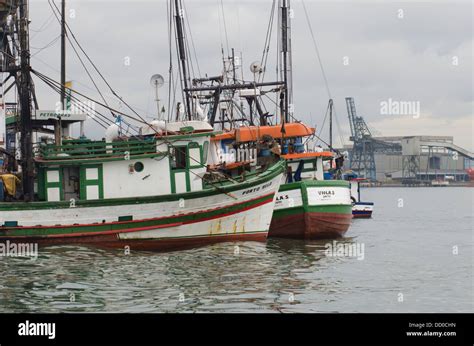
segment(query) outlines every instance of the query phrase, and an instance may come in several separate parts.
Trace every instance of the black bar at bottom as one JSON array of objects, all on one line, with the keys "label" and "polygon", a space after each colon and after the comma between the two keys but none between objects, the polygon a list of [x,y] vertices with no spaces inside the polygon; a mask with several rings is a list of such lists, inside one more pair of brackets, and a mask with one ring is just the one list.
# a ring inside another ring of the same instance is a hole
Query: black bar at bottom
[{"label": "black bar at bottom", "polygon": [[[33,345],[53,345],[128,344],[132,345],[147,344],[190,344],[222,345],[229,344],[285,344],[290,345],[309,344],[313,345],[326,344],[358,344],[362,345],[375,344],[391,344],[395,345],[416,344],[436,345],[440,344],[455,345],[474,345],[472,314],[291,314],[287,315],[279,314],[135,314],[0,314],[0,346],[24,344]],[[26,331],[27,325],[30,328],[27,333],[43,330],[46,335],[40,336],[19,336],[19,330]],[[51,329],[37,324],[32,330],[32,323],[55,323],[53,340]]]}]

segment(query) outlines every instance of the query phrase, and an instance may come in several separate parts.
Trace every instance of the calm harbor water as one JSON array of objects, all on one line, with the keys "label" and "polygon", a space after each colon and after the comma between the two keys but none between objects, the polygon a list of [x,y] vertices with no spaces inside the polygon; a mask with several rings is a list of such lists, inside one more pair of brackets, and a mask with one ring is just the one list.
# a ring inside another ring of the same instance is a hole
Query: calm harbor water
[{"label": "calm harbor water", "polygon": [[369,220],[354,220],[346,238],[339,241],[349,244],[363,245],[363,260],[353,257],[328,257],[325,252],[328,241],[305,241],[269,239],[267,243],[246,242],[221,244],[183,251],[167,253],[133,252],[129,256],[122,252],[75,246],[58,246],[41,249],[37,260],[8,257],[0,258],[0,312],[457,312],[474,312],[473,293],[473,210],[474,188],[447,187],[443,188],[375,188],[362,190],[364,200],[376,202],[374,216]]}]

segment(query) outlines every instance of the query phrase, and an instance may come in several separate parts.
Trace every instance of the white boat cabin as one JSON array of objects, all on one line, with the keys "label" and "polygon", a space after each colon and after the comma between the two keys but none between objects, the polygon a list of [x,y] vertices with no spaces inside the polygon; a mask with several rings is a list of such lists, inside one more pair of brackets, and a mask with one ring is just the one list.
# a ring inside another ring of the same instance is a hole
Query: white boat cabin
[{"label": "white boat cabin", "polygon": [[64,201],[143,197],[199,191],[204,188],[202,178],[207,168],[210,138],[214,135],[213,129],[206,123],[193,121],[168,124],[168,128],[152,125],[146,127],[145,135],[136,138],[130,137],[108,136],[103,140],[95,141],[84,139],[65,141],[59,146],[44,143],[40,145],[35,159],[38,171],[36,190],[40,201]]}]

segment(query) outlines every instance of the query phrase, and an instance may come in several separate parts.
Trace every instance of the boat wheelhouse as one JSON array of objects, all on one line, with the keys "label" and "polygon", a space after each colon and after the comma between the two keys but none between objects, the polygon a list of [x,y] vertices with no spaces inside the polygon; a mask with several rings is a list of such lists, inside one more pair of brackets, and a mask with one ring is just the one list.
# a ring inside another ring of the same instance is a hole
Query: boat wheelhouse
[{"label": "boat wheelhouse", "polygon": [[265,168],[256,166],[252,173],[228,178],[208,167],[209,142],[216,134],[207,123],[193,122],[192,126],[184,122],[168,124],[174,131],[159,128],[157,133],[136,138],[128,137],[118,137],[111,140],[93,141],[84,139],[65,141],[60,145],[42,144],[38,147],[35,159],[37,174],[36,200],[32,202],[14,201],[0,203],[0,241],[35,242],[43,244],[83,243],[109,247],[125,247],[154,250],[178,248],[192,245],[234,240],[266,240],[272,215],[275,194],[278,190],[284,171],[284,164],[278,161]]},{"label": "boat wheelhouse", "polygon": [[281,131],[281,126],[241,127],[214,137],[211,142],[215,158],[222,160],[221,165],[250,165],[244,160],[236,163],[232,155],[224,155],[232,151],[235,152],[256,141],[267,147],[263,148],[268,152],[276,152],[286,161],[286,176],[283,177],[282,184],[276,196],[275,208],[269,233],[269,237],[278,237],[312,239],[332,238],[344,235],[351,223],[352,213],[349,184],[346,180],[325,180],[324,161],[334,160],[334,153],[327,151],[309,151],[305,148],[304,139],[314,134],[315,129],[300,123],[287,123],[285,127],[284,137]]}]

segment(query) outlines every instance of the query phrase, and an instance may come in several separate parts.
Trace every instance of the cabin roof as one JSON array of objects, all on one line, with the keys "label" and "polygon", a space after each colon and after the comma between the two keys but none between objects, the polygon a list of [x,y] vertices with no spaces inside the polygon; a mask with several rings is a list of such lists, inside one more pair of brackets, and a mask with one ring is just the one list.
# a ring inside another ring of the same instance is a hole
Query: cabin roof
[{"label": "cabin roof", "polygon": [[259,140],[263,135],[268,135],[274,138],[279,138],[283,137],[287,138],[298,137],[303,137],[313,135],[315,132],[315,128],[310,127],[302,123],[288,123],[284,125],[285,133],[282,133],[282,125],[262,126],[254,126],[242,127],[217,135],[212,138],[213,141],[219,141],[229,139],[234,139],[238,142],[249,142]]},{"label": "cabin roof", "polygon": [[286,154],[281,156],[286,160],[296,159],[313,158],[319,157],[326,158],[333,158],[334,156],[333,152],[327,151],[324,151],[320,152],[312,152],[296,153]]}]

